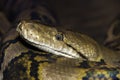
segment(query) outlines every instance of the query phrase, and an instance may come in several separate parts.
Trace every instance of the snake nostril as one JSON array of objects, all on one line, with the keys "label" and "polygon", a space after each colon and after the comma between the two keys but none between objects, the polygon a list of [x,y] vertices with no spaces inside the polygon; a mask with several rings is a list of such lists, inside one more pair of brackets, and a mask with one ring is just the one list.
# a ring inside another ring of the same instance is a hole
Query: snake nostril
[{"label": "snake nostril", "polygon": [[22,23],[19,23],[16,30],[19,32],[20,31],[22,31],[21,24]]},{"label": "snake nostril", "polygon": [[20,25],[19,30],[22,31],[22,26],[21,27]]}]

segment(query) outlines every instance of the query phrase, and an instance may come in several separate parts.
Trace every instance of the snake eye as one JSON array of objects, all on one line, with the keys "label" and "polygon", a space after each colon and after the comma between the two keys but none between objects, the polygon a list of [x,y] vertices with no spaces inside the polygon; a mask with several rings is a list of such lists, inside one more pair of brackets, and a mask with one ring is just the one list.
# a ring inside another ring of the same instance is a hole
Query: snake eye
[{"label": "snake eye", "polygon": [[55,38],[56,36],[56,40],[63,41],[63,34],[61,33],[57,33],[59,34],[56,34]]}]

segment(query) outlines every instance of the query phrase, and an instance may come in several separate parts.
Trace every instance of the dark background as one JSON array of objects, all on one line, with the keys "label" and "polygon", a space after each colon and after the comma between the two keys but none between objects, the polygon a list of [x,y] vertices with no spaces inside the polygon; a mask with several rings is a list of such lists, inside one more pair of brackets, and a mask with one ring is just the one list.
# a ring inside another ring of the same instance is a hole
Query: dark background
[{"label": "dark background", "polygon": [[86,34],[92,37],[98,41],[98,42],[103,43],[103,42],[106,37],[107,30],[109,29],[111,23],[118,18],[119,18],[120,8],[120,0],[0,0],[0,10],[3,11],[8,18],[11,23],[17,14],[18,15],[20,12],[25,10],[26,9],[30,8],[31,4],[32,6],[43,5],[47,7],[47,8],[51,10],[51,12],[57,17],[60,26],[62,25],[61,29],[62,28],[72,29],[70,30],[74,31],[81,32]]}]

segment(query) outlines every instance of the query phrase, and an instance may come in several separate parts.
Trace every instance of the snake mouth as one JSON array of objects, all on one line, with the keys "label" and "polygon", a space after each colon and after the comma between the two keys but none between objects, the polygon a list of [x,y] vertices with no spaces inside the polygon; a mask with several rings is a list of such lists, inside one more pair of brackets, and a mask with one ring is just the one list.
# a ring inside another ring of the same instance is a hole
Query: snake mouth
[{"label": "snake mouth", "polygon": [[25,41],[34,47],[35,47],[43,51],[51,53],[56,55],[63,56],[69,58],[77,59],[81,59],[80,55],[76,54],[75,56],[75,54],[71,54],[66,52],[55,49],[48,46],[47,47],[47,43],[46,45],[42,43],[40,44],[36,43],[38,42],[33,42],[32,40],[28,40],[24,37],[22,36],[23,39],[25,39]]},{"label": "snake mouth", "polygon": [[80,58],[80,56],[66,53],[67,52],[61,52],[63,51],[56,50],[45,45],[35,44],[36,43],[32,44],[34,46],[38,48],[39,49],[43,50],[43,51],[51,53],[56,55],[63,56],[68,58],[72,58],[76,59]]}]

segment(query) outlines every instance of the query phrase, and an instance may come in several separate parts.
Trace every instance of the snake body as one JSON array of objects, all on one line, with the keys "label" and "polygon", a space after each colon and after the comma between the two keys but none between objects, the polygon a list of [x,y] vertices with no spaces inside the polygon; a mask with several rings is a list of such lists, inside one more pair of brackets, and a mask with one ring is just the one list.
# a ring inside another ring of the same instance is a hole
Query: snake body
[{"label": "snake body", "polygon": [[14,35],[14,38],[9,35],[4,39],[5,42],[2,48],[2,58],[1,71],[3,71],[3,80],[41,80],[91,80],[89,79],[96,80],[105,79],[110,80],[108,79],[117,80],[120,78],[119,73],[120,72],[119,68],[118,68],[100,67],[95,64],[102,64],[100,63],[92,63],[84,61],[82,63],[75,59],[66,58],[66,57],[59,56],[41,51],[32,46],[28,44],[22,39],[21,39],[16,32],[14,28],[11,32],[14,33],[16,33],[17,35]]}]

